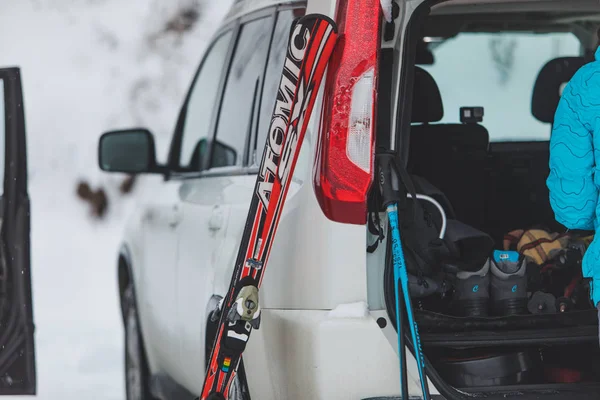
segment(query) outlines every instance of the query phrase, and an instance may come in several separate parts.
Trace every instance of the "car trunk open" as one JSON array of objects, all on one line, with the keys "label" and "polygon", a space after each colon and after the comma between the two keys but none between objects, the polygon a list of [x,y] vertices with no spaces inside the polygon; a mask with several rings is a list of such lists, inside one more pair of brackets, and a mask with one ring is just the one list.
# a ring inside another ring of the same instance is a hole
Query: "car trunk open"
[{"label": "car trunk open", "polygon": [[[491,2],[469,9],[464,5],[448,5],[447,12],[441,8],[419,22],[411,21],[407,37],[414,39],[407,47],[408,68],[415,69],[404,77],[413,76],[412,107],[407,108],[412,115],[410,129],[400,135],[406,169],[411,176],[424,178],[445,195],[457,219],[489,235],[494,241],[494,249],[503,249],[507,233],[540,227],[550,233],[564,233],[566,229],[555,221],[546,184],[549,171],[549,141],[536,139],[491,140],[487,131],[485,113],[482,121],[458,121],[459,109],[443,110],[456,115],[456,123],[443,122],[435,99],[440,93],[427,70],[433,56],[427,42],[435,37],[446,38],[465,32],[534,31],[551,33],[577,31],[580,39],[585,38],[584,30],[595,35],[596,31],[583,17],[600,25],[600,5],[590,1],[575,1],[570,9],[564,2],[542,1],[504,4],[494,7]],[[412,298],[430,379],[447,399],[467,398],[465,393],[480,393],[486,398],[504,398],[508,394],[520,398],[595,399],[600,391],[600,351],[598,343],[598,316],[585,291],[585,279],[580,279],[577,296],[569,292],[577,301],[564,311],[549,312],[547,303],[540,302],[540,309],[513,316],[456,316],[448,307],[451,297]],[[551,56],[535,71],[536,79],[530,88],[530,112],[537,121],[546,124],[549,135],[560,90],[576,70],[591,59],[595,45],[589,45],[580,54]],[[395,327],[394,293],[391,271],[391,257],[388,250],[385,282],[386,304],[390,319]],[[548,291],[537,287],[528,291],[528,306],[534,293]],[[580,264],[575,263],[568,268],[580,270]],[[479,105],[465,103],[460,106],[474,107]],[[570,279],[564,282],[565,288],[571,283]]]}]

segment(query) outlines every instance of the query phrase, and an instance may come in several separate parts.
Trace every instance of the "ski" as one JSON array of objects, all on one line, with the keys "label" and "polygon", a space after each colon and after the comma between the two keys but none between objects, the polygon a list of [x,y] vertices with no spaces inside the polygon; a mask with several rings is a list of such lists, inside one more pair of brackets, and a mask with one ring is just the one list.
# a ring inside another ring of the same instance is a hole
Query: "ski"
[{"label": "ski", "polygon": [[323,75],[337,39],[337,26],[333,20],[321,14],[309,14],[298,19],[291,31],[276,101],[261,163],[229,289],[220,306],[219,323],[206,373],[200,400],[226,400],[252,329],[258,329],[260,324],[259,290],[297,159]]},{"label": "ski", "polygon": [[[402,183],[396,169],[395,158],[393,154],[378,154],[379,182],[381,195],[384,207],[388,216],[391,238],[391,248],[393,260],[394,281],[396,304],[396,322],[398,338],[398,350],[400,365],[400,374],[403,398],[407,393],[406,380],[404,376],[407,367],[404,349],[402,311],[399,305],[403,303],[410,332],[424,400],[431,400],[425,370],[424,359],[417,325],[414,319],[409,289],[409,280],[401,241],[398,217],[398,205],[400,201],[405,202],[407,197],[412,197],[412,195],[401,191]],[[400,296],[402,293],[402,301]]]}]

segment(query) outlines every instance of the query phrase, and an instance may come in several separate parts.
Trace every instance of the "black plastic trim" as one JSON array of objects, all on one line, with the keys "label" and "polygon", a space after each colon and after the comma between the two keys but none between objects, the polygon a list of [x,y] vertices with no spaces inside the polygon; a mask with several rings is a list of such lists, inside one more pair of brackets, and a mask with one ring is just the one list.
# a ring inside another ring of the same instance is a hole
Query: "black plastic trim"
[{"label": "black plastic trim", "polygon": [[470,399],[475,398],[489,400],[504,400],[508,399],[525,400],[598,400],[600,391],[600,385],[596,384],[579,383],[577,384],[558,384],[536,385],[527,385],[508,387],[493,387],[481,388],[478,390],[486,390],[486,393],[478,392],[472,389],[460,389],[469,395],[462,397]]},{"label": "black plastic trim", "polygon": [[[395,396],[386,396],[384,397],[372,397],[361,399],[364,400],[406,400],[401,397]],[[434,400],[444,400],[443,396],[437,395],[431,395],[431,399]],[[422,397],[414,396],[410,396],[408,400],[422,400]]]},{"label": "black plastic trim", "polygon": [[426,0],[415,9],[411,16],[406,28],[403,46],[401,71],[398,91],[400,100],[395,111],[397,117],[394,135],[396,144],[395,148],[400,150],[400,158],[406,163],[408,157],[410,124],[412,119],[412,97],[414,81],[414,67],[416,63],[417,43],[419,39],[418,28],[422,26],[423,19],[428,16],[431,8],[434,4],[442,2],[439,0]]},{"label": "black plastic trim", "polygon": [[533,330],[524,330],[504,332],[486,331],[477,331],[453,333],[421,333],[421,340],[424,348],[439,347],[469,347],[496,346],[501,347],[510,346],[533,345],[564,345],[582,343],[596,343],[598,339],[598,328],[595,326],[581,326],[575,327],[551,329]]},{"label": "black plastic trim", "polygon": [[[394,50],[391,48],[383,48],[380,50],[379,61],[378,93],[377,106],[377,115],[376,144],[377,150],[386,150],[390,142],[390,129],[392,100],[392,87],[391,83],[393,78],[394,62]],[[373,185],[373,190],[378,186]]]}]

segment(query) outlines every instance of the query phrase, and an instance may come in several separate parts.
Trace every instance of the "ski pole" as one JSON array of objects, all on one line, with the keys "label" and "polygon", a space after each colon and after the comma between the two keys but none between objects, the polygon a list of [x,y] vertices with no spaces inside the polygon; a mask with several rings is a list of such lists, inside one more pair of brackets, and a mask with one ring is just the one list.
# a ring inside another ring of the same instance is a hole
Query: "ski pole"
[{"label": "ski pole", "polygon": [[[399,177],[394,153],[382,153],[377,155],[379,182],[382,200],[387,213],[390,225],[391,246],[394,268],[394,280],[396,299],[396,321],[398,329],[398,349],[402,376],[402,369],[406,367],[406,360],[402,359],[400,346],[403,345],[401,325],[400,302],[398,301],[401,292],[403,296],[405,309],[413,344],[414,352],[420,379],[424,399],[429,400],[430,397],[425,370],[424,361],[418,330],[414,317],[408,284],[408,275],[403,252],[398,220],[398,210],[399,204],[406,205],[407,194],[405,188]],[[399,282],[402,289],[400,293]]]},{"label": "ski pole", "polygon": [[398,304],[396,310],[398,315],[396,319],[397,323],[398,335],[399,356],[401,361],[400,374],[401,382],[401,398],[404,400],[409,400],[408,387],[407,367],[406,358],[406,351],[404,335],[404,299],[398,292],[397,284],[396,286],[396,295],[395,295]]}]

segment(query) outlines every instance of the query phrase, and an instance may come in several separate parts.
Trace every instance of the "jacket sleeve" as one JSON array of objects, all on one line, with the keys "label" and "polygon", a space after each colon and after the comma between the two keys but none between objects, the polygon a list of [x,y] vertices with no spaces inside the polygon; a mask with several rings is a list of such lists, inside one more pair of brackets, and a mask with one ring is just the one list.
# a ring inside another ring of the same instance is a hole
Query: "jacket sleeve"
[{"label": "jacket sleeve", "polygon": [[600,114],[584,100],[586,96],[586,92],[593,89],[588,86],[589,79],[577,73],[565,87],[556,111],[550,142],[550,157],[549,161],[550,171],[547,181],[550,197],[550,203],[557,221],[569,229],[595,230],[595,212],[598,200],[598,191],[594,181],[595,164],[594,159],[592,123]]}]

